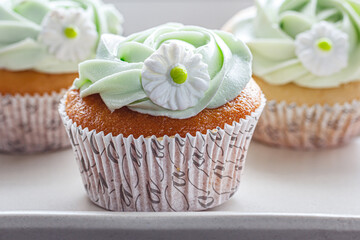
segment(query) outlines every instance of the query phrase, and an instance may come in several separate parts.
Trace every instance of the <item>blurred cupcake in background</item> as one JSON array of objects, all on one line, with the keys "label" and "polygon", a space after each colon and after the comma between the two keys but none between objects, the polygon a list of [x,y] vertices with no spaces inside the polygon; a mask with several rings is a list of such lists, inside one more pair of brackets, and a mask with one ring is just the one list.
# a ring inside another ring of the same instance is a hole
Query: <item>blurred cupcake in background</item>
[{"label": "blurred cupcake in background", "polygon": [[17,1],[13,0],[6,0],[1,2],[0,9],[0,152],[18,153],[23,152],[39,152],[59,149],[69,146],[61,121],[57,111],[57,106],[66,89],[70,87],[73,81],[77,77],[78,62],[95,57],[96,48],[101,34],[105,33],[122,34],[121,24],[123,20],[121,14],[111,5],[95,0],[46,0],[42,1],[32,0]]},{"label": "blurred cupcake in background", "polygon": [[62,101],[59,109],[70,138],[87,194],[94,203],[106,209],[116,211],[198,211],[214,207],[225,202],[237,191],[251,138],[259,117],[265,104],[265,99],[260,89],[251,78],[251,53],[245,44],[229,33],[173,23],[160,26],[124,38],[108,34],[102,36],[96,59],[85,61],[79,65],[79,77],[74,83],[74,88],[68,91]]},{"label": "blurred cupcake in background", "polygon": [[258,0],[256,8],[247,9],[239,13],[224,26],[225,30],[233,33],[248,44],[254,56],[253,67],[254,78],[261,88],[269,101],[260,120],[254,138],[270,145],[302,149],[312,149],[336,147],[347,142],[360,133],[360,1],[351,0]]}]

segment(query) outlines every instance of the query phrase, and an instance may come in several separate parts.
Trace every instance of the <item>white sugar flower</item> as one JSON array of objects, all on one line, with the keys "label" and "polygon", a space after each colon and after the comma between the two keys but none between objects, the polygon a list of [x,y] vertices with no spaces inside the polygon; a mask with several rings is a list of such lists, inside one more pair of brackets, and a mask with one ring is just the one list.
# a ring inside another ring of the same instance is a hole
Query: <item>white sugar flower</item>
[{"label": "white sugar flower", "polygon": [[296,54],[304,66],[312,73],[317,76],[329,76],[340,71],[348,66],[349,50],[349,38],[347,34],[341,31],[331,24],[326,22],[320,22],[312,27],[312,29],[298,35],[295,42],[296,48]]},{"label": "white sugar flower", "polygon": [[194,106],[201,100],[209,87],[210,79],[208,71],[208,65],[202,61],[202,54],[196,54],[183,44],[173,42],[169,44],[164,44],[156,51],[144,62],[144,66],[142,70],[142,85],[145,92],[152,102],[164,108],[172,110],[184,110]]},{"label": "white sugar flower", "polygon": [[57,9],[50,12],[46,15],[42,23],[42,29],[38,37],[39,41],[46,45],[50,53],[55,55],[57,59],[64,61],[71,61],[75,62],[83,60],[91,56],[92,51],[94,51],[98,35],[95,25],[88,14],[84,10],[79,8],[80,9]]}]

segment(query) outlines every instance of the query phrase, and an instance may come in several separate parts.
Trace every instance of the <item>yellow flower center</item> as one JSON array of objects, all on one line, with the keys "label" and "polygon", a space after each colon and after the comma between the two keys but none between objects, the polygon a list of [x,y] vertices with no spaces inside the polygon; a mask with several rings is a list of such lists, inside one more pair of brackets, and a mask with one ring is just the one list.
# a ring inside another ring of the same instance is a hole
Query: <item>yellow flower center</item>
[{"label": "yellow flower center", "polygon": [[187,72],[185,68],[180,66],[176,66],[178,67],[174,67],[170,72],[170,75],[173,81],[178,84],[182,84],[186,82],[188,76]]},{"label": "yellow flower center", "polygon": [[67,38],[72,39],[76,38],[78,34],[77,29],[73,27],[67,27],[64,29],[64,33]]},{"label": "yellow flower center", "polygon": [[333,47],[333,43],[330,39],[326,38],[322,38],[317,41],[317,45],[319,49],[326,52],[331,51]]}]

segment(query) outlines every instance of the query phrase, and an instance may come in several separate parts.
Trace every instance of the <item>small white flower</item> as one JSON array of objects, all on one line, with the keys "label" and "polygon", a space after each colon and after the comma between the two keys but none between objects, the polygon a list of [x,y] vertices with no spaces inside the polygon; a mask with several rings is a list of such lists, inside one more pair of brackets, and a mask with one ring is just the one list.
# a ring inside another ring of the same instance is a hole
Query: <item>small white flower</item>
[{"label": "small white flower", "polygon": [[80,9],[57,9],[50,12],[46,15],[42,23],[42,29],[38,37],[39,41],[46,45],[50,53],[55,55],[57,59],[64,61],[71,61],[75,62],[84,60],[90,56],[95,47],[98,36],[95,25],[91,19],[85,11],[86,10]]},{"label": "small white flower", "polygon": [[173,42],[169,44],[164,44],[147,59],[145,60],[143,69],[142,70],[142,85],[145,92],[152,102],[164,108],[172,110],[184,110],[194,106],[203,98],[205,93],[209,87],[210,79],[208,71],[208,65],[202,61],[202,54],[196,54],[191,50],[190,50],[183,44]]},{"label": "small white flower", "polygon": [[326,22],[320,22],[312,27],[312,29],[298,35],[295,42],[296,48],[296,54],[304,66],[306,68],[312,73],[317,76],[329,76],[340,71],[348,66],[349,50],[349,38],[347,34],[341,31],[331,24]]}]

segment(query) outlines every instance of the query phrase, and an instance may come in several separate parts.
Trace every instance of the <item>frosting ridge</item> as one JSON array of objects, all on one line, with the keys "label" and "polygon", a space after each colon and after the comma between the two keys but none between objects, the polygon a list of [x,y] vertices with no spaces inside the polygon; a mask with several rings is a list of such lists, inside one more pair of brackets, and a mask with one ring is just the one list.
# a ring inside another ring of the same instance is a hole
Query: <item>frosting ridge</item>
[{"label": "frosting ridge", "polygon": [[106,33],[120,34],[122,31],[121,24],[123,21],[121,14],[110,4],[105,4],[99,0],[40,0],[4,0],[0,6],[0,68],[7,69],[13,71],[32,70],[49,73],[68,73],[77,72],[78,63],[84,60],[95,56],[96,48],[101,34]]},{"label": "frosting ridge", "polygon": [[253,64],[253,73],[271,84],[278,85],[293,83],[303,87],[314,88],[332,88],[343,84],[360,80],[360,69],[358,65],[360,58],[360,2],[353,0],[257,0],[257,10],[248,15],[238,18],[232,30],[237,37],[244,40],[252,51],[254,57]]},{"label": "frosting ridge", "polygon": [[124,38],[108,34],[102,35],[97,54],[97,58],[83,62],[79,66],[79,78],[75,80],[74,86],[80,89],[81,98],[98,93],[111,111],[126,106],[134,111],[155,116],[165,116],[173,118],[188,118],[194,116],[205,108],[217,108],[238,96],[251,78],[251,64],[252,56],[245,44],[230,34],[225,32],[208,30],[204,28],[173,23],[168,23]]}]

